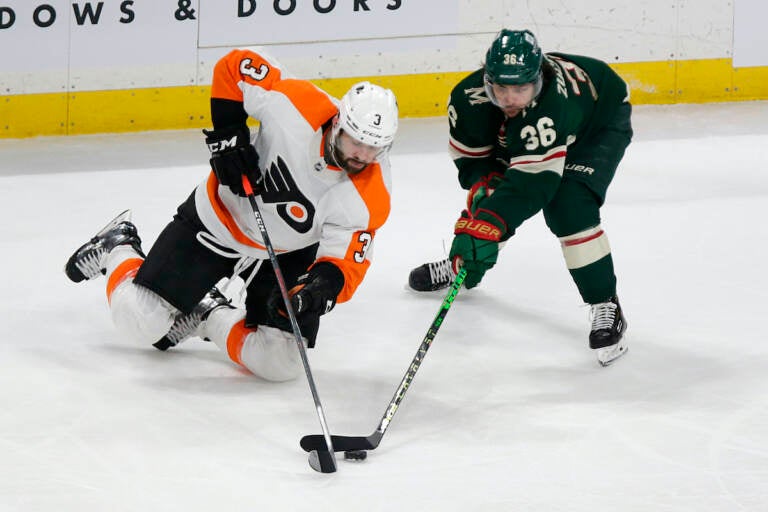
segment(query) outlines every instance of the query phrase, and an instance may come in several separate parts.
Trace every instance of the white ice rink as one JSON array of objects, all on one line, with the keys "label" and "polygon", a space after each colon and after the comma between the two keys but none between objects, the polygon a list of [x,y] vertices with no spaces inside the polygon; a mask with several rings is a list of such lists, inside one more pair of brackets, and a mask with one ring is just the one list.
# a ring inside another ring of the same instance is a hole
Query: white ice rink
[{"label": "white ice rink", "polygon": [[[167,132],[0,141],[0,252],[3,264],[0,302],[0,512],[76,511],[305,511],[768,512],[768,341],[764,332],[768,303],[768,101],[735,104],[635,108],[635,138],[609,192],[602,221],[613,248],[621,299],[628,321],[629,354],[608,369],[599,367],[587,345],[588,315],[565,268],[558,243],[538,214],[521,227],[479,289],[461,291],[379,448],[363,463],[340,462],[336,475],[312,472],[298,443],[302,435],[321,431],[305,379],[273,385],[241,371],[211,344],[194,339],[167,353],[131,345],[111,327],[102,280],[74,285],[61,270],[70,253],[119,212],[130,207],[147,249],[180,203],[207,172],[207,152],[199,131]],[[463,202],[446,149],[446,124],[443,119],[405,120],[392,155],[394,184],[392,216],[377,238],[375,262],[355,298],[324,318],[317,346],[309,355],[331,431],[338,434],[367,435],[373,431],[442,301],[442,293],[421,295],[404,289],[410,268],[442,257]]]}]

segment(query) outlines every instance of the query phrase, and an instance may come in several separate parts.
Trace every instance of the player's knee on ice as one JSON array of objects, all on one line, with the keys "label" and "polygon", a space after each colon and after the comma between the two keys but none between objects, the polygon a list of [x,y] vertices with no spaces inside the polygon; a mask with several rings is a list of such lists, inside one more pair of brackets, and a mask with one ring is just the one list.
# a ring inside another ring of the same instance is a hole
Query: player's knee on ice
[{"label": "player's knee on ice", "polygon": [[120,284],[112,293],[110,297],[110,310],[114,324],[121,333],[133,342],[141,346],[149,346],[156,342],[166,334],[173,323],[175,308],[150,290],[134,283],[129,279]]},{"label": "player's knee on ice", "polygon": [[213,311],[204,324],[202,335],[213,342],[234,361],[244,366],[254,374],[266,380],[278,382],[292,380],[298,377],[302,370],[299,352],[293,334],[273,327],[260,325],[256,328],[246,328],[244,324],[245,312],[240,309],[229,309],[224,308]]},{"label": "player's knee on ice", "polygon": [[123,272],[122,276],[113,274],[122,272],[117,269],[125,262],[139,255],[130,247],[118,247],[108,255],[106,263],[106,274],[108,278],[117,280],[116,286],[108,292],[110,309],[113,322],[121,334],[131,341],[141,346],[147,346],[153,344],[168,332],[177,311],[172,305],[150,290],[133,282],[132,274]]}]

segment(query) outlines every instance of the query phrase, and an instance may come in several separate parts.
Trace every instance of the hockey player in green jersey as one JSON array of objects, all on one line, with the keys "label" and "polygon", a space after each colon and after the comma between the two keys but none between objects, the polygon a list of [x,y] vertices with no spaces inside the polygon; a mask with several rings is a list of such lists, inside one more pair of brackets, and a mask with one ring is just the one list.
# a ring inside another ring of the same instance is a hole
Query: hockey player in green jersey
[{"label": "hockey player in green jersey", "polygon": [[449,259],[417,266],[409,276],[409,285],[419,292],[447,287],[460,267],[467,269],[466,288],[476,287],[496,262],[500,245],[509,239],[524,221],[542,210],[548,228],[559,239],[565,262],[583,300],[591,306],[592,322],[589,343],[603,367],[624,354],[627,348],[622,336],[627,326],[616,293],[616,280],[609,242],[601,226],[600,209],[605,200],[607,189],[632,137],[628,86],[607,64],[594,58],[560,53],[543,53],[531,31],[504,30],[498,34],[487,52],[484,67],[465,77],[451,92],[448,109],[450,137],[449,151],[458,170],[459,185],[468,191],[467,204],[455,226]]}]

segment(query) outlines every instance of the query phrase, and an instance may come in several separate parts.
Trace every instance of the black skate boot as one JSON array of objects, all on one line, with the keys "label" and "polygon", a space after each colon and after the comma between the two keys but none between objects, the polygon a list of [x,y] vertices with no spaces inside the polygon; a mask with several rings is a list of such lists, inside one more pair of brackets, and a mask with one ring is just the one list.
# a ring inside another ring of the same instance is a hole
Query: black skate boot
[{"label": "black skate boot", "polygon": [[91,240],[81,246],[69,259],[65,267],[65,273],[70,280],[77,283],[86,279],[90,280],[105,273],[104,258],[111,250],[120,245],[130,244],[143,258],[145,256],[141,249],[141,242],[134,224],[130,222],[131,212],[127,210],[120,214],[95,235]]},{"label": "black skate boot", "polygon": [[456,277],[449,259],[445,259],[441,261],[426,263],[412,270],[409,276],[409,286],[416,291],[434,291],[446,288],[453,282]]},{"label": "black skate boot", "polygon": [[589,338],[590,348],[596,351],[598,362],[603,366],[607,366],[627,352],[628,348],[623,338],[627,325],[617,297],[613,296],[609,301],[591,305],[592,326]]},{"label": "black skate boot", "polygon": [[235,308],[229,304],[231,301],[225,296],[214,286],[201,300],[188,315],[180,313],[176,318],[168,333],[153,345],[157,349],[163,351],[175,346],[195,334],[198,328],[203,321],[207,319],[211,312],[220,307],[224,307]]}]

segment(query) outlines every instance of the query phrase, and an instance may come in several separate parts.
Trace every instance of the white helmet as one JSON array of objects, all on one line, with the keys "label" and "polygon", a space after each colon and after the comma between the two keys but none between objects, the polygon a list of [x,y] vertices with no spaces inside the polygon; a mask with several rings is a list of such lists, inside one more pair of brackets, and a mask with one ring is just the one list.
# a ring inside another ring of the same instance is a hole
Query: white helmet
[{"label": "white helmet", "polygon": [[364,81],[356,84],[341,98],[339,106],[339,118],[333,129],[333,140],[335,141],[340,128],[344,130],[348,135],[362,143],[379,148],[386,149],[391,145],[398,127],[398,108],[395,96],[391,90]]}]

